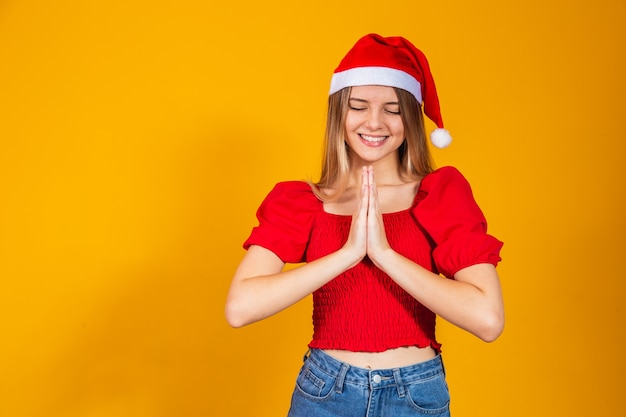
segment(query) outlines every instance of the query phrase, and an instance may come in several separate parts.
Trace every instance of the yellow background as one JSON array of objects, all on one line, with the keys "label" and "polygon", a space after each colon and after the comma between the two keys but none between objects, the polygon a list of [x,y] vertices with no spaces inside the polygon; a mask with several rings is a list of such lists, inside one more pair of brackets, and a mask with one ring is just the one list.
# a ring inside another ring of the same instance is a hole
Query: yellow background
[{"label": "yellow background", "polygon": [[625,286],[624,191],[626,144],[626,4],[623,0],[569,1],[528,0],[523,2],[443,0],[266,2],[156,1],[3,0],[0,11],[0,417],[110,417],[284,416],[301,358],[311,334],[309,300],[247,329],[231,330],[224,320],[223,307],[229,280],[242,254],[241,243],[255,224],[255,208],[276,181],[318,176],[328,82],[333,69],[358,37],[369,32],[406,36],[427,53],[438,85],[445,122],[455,138],[451,148],[434,152],[437,165],[455,165],[467,176],[490,223],[490,231],[505,242],[500,272],[506,300],[507,326],[499,341],[488,345],[443,322],[439,326],[453,399],[452,410],[456,416],[559,416],[616,415],[623,409]]}]

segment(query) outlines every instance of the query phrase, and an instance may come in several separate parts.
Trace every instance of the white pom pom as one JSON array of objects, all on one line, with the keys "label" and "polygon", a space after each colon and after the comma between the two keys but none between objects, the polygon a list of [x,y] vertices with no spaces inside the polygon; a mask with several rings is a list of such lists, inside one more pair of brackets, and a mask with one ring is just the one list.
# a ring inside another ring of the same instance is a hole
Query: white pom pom
[{"label": "white pom pom", "polygon": [[446,129],[441,128],[437,128],[431,133],[430,137],[431,141],[435,147],[440,148],[444,148],[451,144],[452,138],[450,134]]}]

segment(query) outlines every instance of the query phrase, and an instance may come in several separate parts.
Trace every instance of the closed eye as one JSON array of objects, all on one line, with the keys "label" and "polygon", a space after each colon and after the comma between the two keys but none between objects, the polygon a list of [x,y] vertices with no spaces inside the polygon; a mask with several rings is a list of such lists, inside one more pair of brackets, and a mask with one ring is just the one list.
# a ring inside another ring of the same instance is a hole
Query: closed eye
[{"label": "closed eye", "polygon": [[360,99],[356,98],[350,98],[349,101],[349,109],[359,111],[364,110],[368,107],[366,105],[368,101]]}]

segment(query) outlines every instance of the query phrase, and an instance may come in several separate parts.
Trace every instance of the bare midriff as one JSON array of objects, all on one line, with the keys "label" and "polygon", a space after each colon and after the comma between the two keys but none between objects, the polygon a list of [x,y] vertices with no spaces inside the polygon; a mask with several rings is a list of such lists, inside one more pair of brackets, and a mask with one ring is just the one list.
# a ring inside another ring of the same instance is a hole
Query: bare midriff
[{"label": "bare midriff", "polygon": [[436,354],[435,350],[430,347],[420,348],[412,346],[410,347],[402,347],[388,350],[381,352],[356,352],[344,350],[328,349],[324,349],[325,353],[341,361],[357,367],[371,369],[385,369],[409,366],[434,358]]}]

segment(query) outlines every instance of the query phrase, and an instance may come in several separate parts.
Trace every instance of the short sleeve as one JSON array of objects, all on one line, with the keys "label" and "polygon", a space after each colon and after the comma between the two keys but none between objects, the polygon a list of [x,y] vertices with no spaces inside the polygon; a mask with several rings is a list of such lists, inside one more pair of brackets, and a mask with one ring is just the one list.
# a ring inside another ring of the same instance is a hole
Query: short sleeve
[{"label": "short sleeve", "polygon": [[273,252],[285,263],[296,263],[303,262],[306,249],[308,243],[314,216],[317,211],[321,210],[322,204],[313,193],[308,183],[299,181],[279,182],[266,197],[257,211],[258,226],[254,227],[250,235],[243,245],[246,250],[253,245],[259,245]]},{"label": "short sleeve", "polygon": [[469,183],[457,169],[452,167],[443,167],[429,174],[423,178],[413,211],[417,221],[426,231],[436,245],[432,255],[438,271],[447,277],[452,278],[456,272],[466,267],[481,263],[489,263],[496,266],[501,259],[500,253],[503,243],[487,233],[487,222],[481,210],[475,201]]}]

